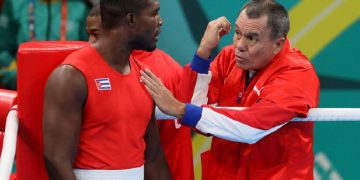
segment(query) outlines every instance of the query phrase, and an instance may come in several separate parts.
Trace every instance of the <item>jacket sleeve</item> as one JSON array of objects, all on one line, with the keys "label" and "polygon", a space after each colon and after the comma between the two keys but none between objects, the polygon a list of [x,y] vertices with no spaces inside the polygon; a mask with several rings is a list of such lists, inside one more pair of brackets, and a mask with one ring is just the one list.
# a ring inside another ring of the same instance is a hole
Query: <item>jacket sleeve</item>
[{"label": "jacket sleeve", "polygon": [[196,105],[211,104],[216,105],[225,77],[226,72],[225,71],[227,63],[222,62],[226,55],[226,51],[222,50],[219,54],[212,62],[211,58],[207,59],[203,59],[195,54],[191,63],[185,66],[180,86],[181,91],[179,92],[177,97],[184,102],[190,102]]},{"label": "jacket sleeve", "polygon": [[177,97],[180,101],[185,102],[192,103],[196,105],[208,104],[207,103],[207,96],[209,83],[211,79],[211,74],[208,70],[210,65],[211,60],[206,60],[201,58],[196,55],[195,54],[193,60],[190,65],[186,65],[184,68],[183,75],[179,85],[179,90],[177,93]]},{"label": "jacket sleeve", "polygon": [[251,144],[255,143],[264,137],[280,128],[297,115],[297,114],[287,109],[265,100],[243,110],[223,108],[218,108],[206,105],[201,107],[190,104],[186,104],[186,112],[181,122],[192,127],[204,134],[212,135],[230,141],[247,143]]}]

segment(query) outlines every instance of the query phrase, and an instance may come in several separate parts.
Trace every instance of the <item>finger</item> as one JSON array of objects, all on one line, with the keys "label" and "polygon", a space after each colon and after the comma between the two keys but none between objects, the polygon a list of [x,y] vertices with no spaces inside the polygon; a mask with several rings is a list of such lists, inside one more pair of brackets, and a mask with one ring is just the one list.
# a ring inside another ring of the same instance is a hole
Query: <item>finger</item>
[{"label": "finger", "polygon": [[145,87],[149,93],[150,95],[153,99],[155,102],[155,100],[156,96],[155,98],[156,94],[153,90],[151,90],[146,84]]},{"label": "finger", "polygon": [[223,17],[220,17],[216,19],[210,22],[209,22],[207,30],[208,29],[211,31],[218,31],[222,29],[223,27],[222,23],[223,19]]},{"label": "finger", "polygon": [[152,91],[156,91],[157,89],[155,83],[153,83],[151,78],[143,76],[140,77],[143,82],[145,85],[145,86],[149,87]]},{"label": "finger", "polygon": [[154,81],[154,80],[149,77],[145,74],[140,77],[141,81],[143,81],[144,84],[150,89],[155,92],[157,92],[157,94],[162,93],[167,93],[169,91],[162,83],[160,79],[160,84],[155,82]]},{"label": "finger", "polygon": [[159,84],[162,84],[161,80],[154,74],[148,69],[146,67],[144,70],[147,75],[154,81]]},{"label": "finger", "polygon": [[225,18],[224,18],[221,25],[223,33],[226,34],[230,32],[231,28],[231,23]]},{"label": "finger", "polygon": [[147,81],[147,83],[152,81],[151,80],[151,79],[144,71],[140,70],[140,76],[141,74],[140,79],[143,83],[145,78]]},{"label": "finger", "polygon": [[229,20],[226,18],[225,17],[225,21],[227,25],[228,29],[232,28],[231,27],[231,24]]},{"label": "finger", "polygon": [[160,78],[159,78],[153,73],[149,70],[150,69],[145,68],[145,74],[151,78],[151,81],[152,83],[158,85],[156,86],[160,86],[157,88],[166,88],[162,82]]},{"label": "finger", "polygon": [[147,79],[147,80],[152,82],[155,83],[156,83],[156,78],[154,78],[154,76],[157,77],[154,75],[153,75],[151,71],[147,69],[143,69],[145,70],[140,70],[140,72],[141,76],[142,76]]},{"label": "finger", "polygon": [[218,21],[216,27],[217,25],[217,31],[220,38],[224,35],[229,33],[230,31],[231,26],[230,25],[229,21],[224,17],[220,17],[219,19],[218,17]]},{"label": "finger", "polygon": [[223,25],[224,17],[220,17],[214,21],[214,25],[216,26],[218,30],[223,28]]},{"label": "finger", "polygon": [[153,78],[149,75],[151,74],[146,73],[146,72],[142,70],[140,71],[141,77],[145,78],[148,82],[149,82],[154,85],[157,84],[156,79],[157,78]]},{"label": "finger", "polygon": [[228,33],[230,32],[231,28],[231,24],[226,18],[225,25],[225,32]]},{"label": "finger", "polygon": [[148,73],[145,72],[145,70],[140,70],[140,75],[146,78],[147,79],[151,79]]}]

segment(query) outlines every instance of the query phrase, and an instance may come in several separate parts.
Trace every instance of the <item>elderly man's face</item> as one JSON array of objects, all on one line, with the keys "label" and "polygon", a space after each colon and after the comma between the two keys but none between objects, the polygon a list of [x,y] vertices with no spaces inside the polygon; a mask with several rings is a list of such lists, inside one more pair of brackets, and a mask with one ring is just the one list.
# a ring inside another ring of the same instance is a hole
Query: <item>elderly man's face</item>
[{"label": "elderly man's face", "polygon": [[244,9],[240,14],[236,21],[235,26],[235,33],[233,37],[233,43],[235,47],[235,55],[236,63],[241,69],[248,70],[259,70],[267,66],[272,59],[279,51],[277,40],[271,40],[271,28],[267,26],[267,16],[262,16],[259,18],[254,19],[250,19],[246,14]]}]

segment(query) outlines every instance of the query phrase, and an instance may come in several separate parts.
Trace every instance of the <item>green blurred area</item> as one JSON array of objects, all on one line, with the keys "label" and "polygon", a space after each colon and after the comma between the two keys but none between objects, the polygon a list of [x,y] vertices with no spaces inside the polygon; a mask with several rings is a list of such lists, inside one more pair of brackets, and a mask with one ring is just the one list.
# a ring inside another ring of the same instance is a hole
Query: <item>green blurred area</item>
[{"label": "green blurred area", "polygon": [[[321,80],[320,107],[345,107],[350,108],[355,107],[360,108],[360,65],[359,46],[354,45],[360,41],[360,23],[358,20],[350,27],[335,39],[321,52],[317,55],[313,61]],[[360,122],[322,122],[315,125],[315,139],[314,150],[316,154],[321,153],[325,153],[331,165],[329,170],[325,171],[321,166],[321,162],[317,161],[315,166],[322,174],[323,179],[330,179],[331,175],[335,170],[344,179],[360,179],[359,167],[360,155],[360,135],[359,131],[360,127]]]}]

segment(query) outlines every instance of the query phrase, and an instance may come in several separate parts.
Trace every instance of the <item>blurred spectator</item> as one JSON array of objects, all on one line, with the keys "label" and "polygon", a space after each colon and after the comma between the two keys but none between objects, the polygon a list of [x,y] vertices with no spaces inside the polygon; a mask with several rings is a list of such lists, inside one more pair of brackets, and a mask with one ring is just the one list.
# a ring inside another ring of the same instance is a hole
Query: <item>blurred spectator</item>
[{"label": "blurred spectator", "polygon": [[85,22],[86,16],[90,7],[93,2],[92,0],[10,0],[2,0],[3,4],[0,19],[0,33],[2,37],[0,41],[0,87],[8,89],[16,89],[16,54],[19,44],[28,41],[61,40],[88,40],[88,37],[85,30]]}]

